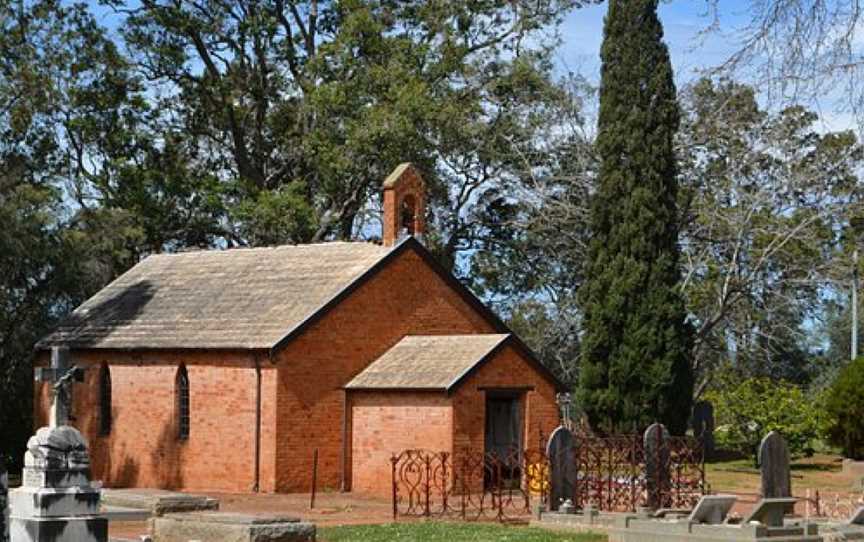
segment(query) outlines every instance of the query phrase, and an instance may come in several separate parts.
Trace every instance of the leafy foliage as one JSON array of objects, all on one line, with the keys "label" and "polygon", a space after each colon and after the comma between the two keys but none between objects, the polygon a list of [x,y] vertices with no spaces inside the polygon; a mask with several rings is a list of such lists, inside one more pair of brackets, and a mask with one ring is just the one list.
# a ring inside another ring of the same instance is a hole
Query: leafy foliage
[{"label": "leafy foliage", "polygon": [[730,377],[704,396],[714,404],[717,430],[715,434],[719,446],[755,458],[762,438],[771,431],[777,431],[782,434],[793,456],[809,453],[820,435],[822,421],[820,405],[803,389],[791,383],[756,377],[740,380]]},{"label": "leafy foliage", "polygon": [[[0,288],[0,441],[15,443],[11,455],[17,459],[30,430],[31,384],[29,369],[34,342],[66,313],[145,255],[193,246],[210,248],[348,239],[375,239],[378,229],[379,184],[400,161],[415,161],[430,185],[429,247],[459,274],[466,277],[474,255],[495,248],[512,258],[525,245],[511,225],[528,214],[517,204],[528,190],[525,180],[557,163],[571,134],[544,137],[558,126],[580,123],[579,101],[551,75],[556,25],[580,0],[484,2],[262,0],[218,2],[203,0],[80,3],[30,0],[0,5],[0,218],[3,224]],[[494,296],[510,287],[494,280],[471,285]]]},{"label": "leafy foliage", "polygon": [[826,426],[826,433],[831,443],[841,448],[844,456],[858,460],[864,459],[864,357],[860,357],[850,363],[839,372],[834,382],[828,390],[825,405],[827,421]]},{"label": "leafy foliage", "polygon": [[586,281],[579,292],[584,316],[583,356],[577,396],[592,425],[605,431],[641,429],[655,421],[662,421],[675,435],[684,433],[692,399],[692,377],[689,359],[690,337],[683,300],[679,294],[678,187],[673,140],[680,119],[668,50],[662,41],[663,30],[656,14],[657,0],[610,1],[601,53],[603,60],[597,150],[601,162],[597,190],[592,199]]},{"label": "leafy foliage", "polygon": [[810,363],[816,344],[805,324],[826,317],[832,296],[827,295],[851,274],[850,240],[843,235],[851,217],[861,212],[861,189],[856,172],[862,161],[862,147],[852,132],[820,132],[817,114],[797,106],[770,113],[760,108],[753,88],[732,82],[700,80],[684,94],[684,122],[678,138],[681,173],[683,223],[681,236],[684,270],[683,291],[696,328],[692,365],[698,378],[697,392],[707,388],[716,369],[734,357],[738,375],[771,377],[805,383],[818,372]]}]

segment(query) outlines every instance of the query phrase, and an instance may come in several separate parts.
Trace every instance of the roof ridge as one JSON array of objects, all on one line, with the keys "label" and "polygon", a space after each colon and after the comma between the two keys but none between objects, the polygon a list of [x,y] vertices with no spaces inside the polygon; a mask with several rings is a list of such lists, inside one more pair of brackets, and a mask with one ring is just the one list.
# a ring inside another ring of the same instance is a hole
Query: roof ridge
[{"label": "roof ridge", "polygon": [[338,240],[340,241],[330,241],[315,243],[304,243],[249,247],[248,246],[224,248],[213,248],[198,250],[189,250],[173,252],[162,252],[150,254],[145,259],[153,257],[168,257],[185,256],[206,254],[210,255],[219,254],[219,255],[243,252],[265,252],[281,250],[302,249],[317,247],[330,247],[350,245],[360,247],[373,247],[381,249],[383,252],[391,248],[369,240],[347,241]]}]

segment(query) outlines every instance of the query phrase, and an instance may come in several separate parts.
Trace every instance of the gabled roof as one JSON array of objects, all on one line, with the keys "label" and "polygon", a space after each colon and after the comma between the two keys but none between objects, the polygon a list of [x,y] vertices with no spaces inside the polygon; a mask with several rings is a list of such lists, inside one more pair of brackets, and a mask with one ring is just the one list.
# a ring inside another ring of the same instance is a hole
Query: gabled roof
[{"label": "gabled roof", "polygon": [[111,283],[79,307],[51,333],[37,343],[36,349],[46,349],[56,345],[82,349],[267,349],[271,356],[320,319],[404,251],[412,250],[446,283],[500,334],[512,334],[508,342],[522,354],[561,391],[568,389],[536,357],[534,353],[500,319],[451,273],[443,267],[421,243],[410,236],[393,247],[357,242],[339,242],[266,248],[191,252],[150,256]]},{"label": "gabled roof", "polygon": [[471,335],[407,336],[371,364],[346,385],[346,389],[357,390],[433,390],[450,391],[462,381],[466,376],[498,350],[511,335],[505,334],[476,334]]},{"label": "gabled roof", "polygon": [[145,259],[103,289],[79,307],[49,335],[37,344],[38,349],[62,344],[73,348],[164,349],[198,348],[203,349],[270,349],[386,257],[393,249],[369,243],[330,243],[264,248],[203,251],[154,255]]}]

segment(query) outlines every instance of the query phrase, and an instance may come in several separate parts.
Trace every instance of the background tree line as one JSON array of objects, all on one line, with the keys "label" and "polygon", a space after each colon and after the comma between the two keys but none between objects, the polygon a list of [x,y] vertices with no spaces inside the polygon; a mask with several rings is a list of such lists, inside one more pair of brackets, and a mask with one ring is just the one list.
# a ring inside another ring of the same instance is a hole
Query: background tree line
[{"label": "background tree line", "polygon": [[[501,314],[565,381],[574,384],[578,373],[582,316],[576,294],[584,280],[590,196],[595,193],[599,167],[595,138],[595,89],[579,76],[556,74],[553,61],[561,18],[583,3],[575,0],[498,2],[226,0],[107,0],[95,5],[47,0],[0,0],[0,425],[4,452],[17,461],[30,431],[32,346],[60,317],[147,254],[193,247],[228,247],[375,238],[380,232],[378,184],[397,163],[413,160],[422,170],[430,188],[428,245],[435,255]],[[710,388],[718,371],[786,379],[805,386],[842,361],[843,338],[823,324],[846,319],[844,280],[850,274],[848,220],[859,212],[861,148],[853,132],[820,132],[817,115],[801,106],[763,108],[753,89],[727,77],[696,81],[678,92],[682,122],[674,143],[678,163],[682,296],[696,335],[690,354],[698,395]]]}]

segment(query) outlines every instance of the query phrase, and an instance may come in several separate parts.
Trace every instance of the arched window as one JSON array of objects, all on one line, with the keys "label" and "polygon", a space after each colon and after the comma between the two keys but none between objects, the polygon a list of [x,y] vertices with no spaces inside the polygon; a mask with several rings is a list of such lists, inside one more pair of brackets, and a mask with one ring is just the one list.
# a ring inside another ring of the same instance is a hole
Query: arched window
[{"label": "arched window", "polygon": [[178,439],[183,440],[187,440],[190,432],[190,409],[189,380],[187,371],[185,366],[181,365],[178,370],[175,384],[176,396],[176,407],[177,421]]},{"label": "arched window", "polygon": [[112,388],[110,370],[107,364],[103,363],[100,370],[100,379],[99,384],[100,393],[99,398],[100,430],[100,435],[109,435],[112,427]]},{"label": "arched window", "polygon": [[411,195],[406,195],[402,201],[400,212],[400,226],[401,230],[409,235],[415,235],[416,203],[415,198]]}]

